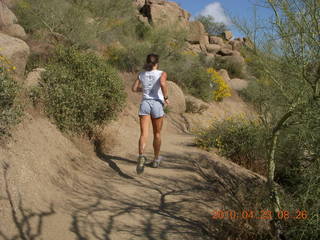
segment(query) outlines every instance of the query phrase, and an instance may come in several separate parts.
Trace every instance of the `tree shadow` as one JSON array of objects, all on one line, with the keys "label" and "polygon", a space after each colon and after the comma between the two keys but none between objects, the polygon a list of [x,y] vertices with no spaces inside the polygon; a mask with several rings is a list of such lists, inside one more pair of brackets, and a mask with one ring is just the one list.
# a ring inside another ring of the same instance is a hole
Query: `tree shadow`
[{"label": "tree shadow", "polygon": [[[200,196],[200,191],[207,191],[194,179],[182,180],[177,183],[176,178],[160,177],[163,183],[155,182],[148,178],[148,183],[138,182],[130,182],[135,186],[143,189],[143,193],[138,192],[134,195],[130,195],[123,192],[115,192],[105,187],[100,186],[95,192],[99,192],[100,194],[94,203],[87,205],[80,204],[76,201],[71,204],[77,208],[72,214],[73,222],[70,229],[74,232],[79,240],[90,239],[111,239],[111,234],[115,232],[120,232],[126,236],[124,239],[148,239],[152,240],[159,239],[210,239],[210,234],[203,219],[210,219],[210,212],[200,213],[198,208],[194,207],[202,205],[206,208],[210,207]],[[107,217],[98,218],[101,213],[106,213]],[[199,197],[193,197],[195,193],[199,194]],[[85,193],[87,196],[93,193]],[[89,189],[85,187],[83,189]]]},{"label": "tree shadow", "polygon": [[107,163],[108,163],[109,167],[119,174],[119,176],[128,179],[133,179],[135,178],[123,172],[113,160],[119,160],[124,161],[130,163],[137,163],[131,160],[119,157],[108,155],[103,152],[101,148],[101,141],[98,139],[97,138],[94,142],[94,149],[97,156],[99,158],[103,161]]},{"label": "tree shadow", "polygon": [[17,239],[26,240],[34,240],[40,238],[42,231],[44,219],[45,218],[55,214],[55,211],[52,203],[50,206],[50,210],[37,213],[34,212],[29,209],[24,208],[21,196],[19,193],[19,198],[18,205],[16,206],[9,188],[8,180],[7,176],[8,174],[8,170],[10,166],[5,162],[3,166],[4,174],[4,179],[5,191],[8,198],[1,198],[7,200],[10,206],[11,215],[12,221],[14,225],[17,232],[14,236],[8,237],[5,233],[0,230],[0,236],[5,240],[19,240]]}]

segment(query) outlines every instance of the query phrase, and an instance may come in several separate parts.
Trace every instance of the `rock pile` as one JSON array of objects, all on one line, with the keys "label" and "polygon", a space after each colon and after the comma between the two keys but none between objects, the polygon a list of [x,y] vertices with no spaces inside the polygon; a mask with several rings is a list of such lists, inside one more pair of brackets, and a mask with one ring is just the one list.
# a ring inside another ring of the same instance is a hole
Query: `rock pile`
[{"label": "rock pile", "polygon": [[177,3],[164,0],[133,0],[137,8],[137,15],[139,20],[156,28],[164,26],[174,26],[176,30],[178,28],[188,31],[186,42],[187,42],[187,50],[196,53],[203,53],[210,57],[220,56],[223,57],[227,56],[231,57],[235,56],[234,60],[238,62],[244,62],[239,51],[243,45],[249,46],[250,44],[248,39],[242,38],[233,39],[233,34],[229,31],[225,31],[220,38],[220,36],[211,36],[207,34],[202,23],[198,21],[190,21],[190,13],[180,7]]},{"label": "rock pile", "polygon": [[18,21],[15,15],[9,8],[6,3],[11,4],[8,6],[12,6],[13,1],[5,0],[7,1],[0,1],[0,54],[6,58],[15,68],[16,77],[21,78],[24,74],[26,65],[30,52],[29,46],[22,40],[26,38],[26,34],[24,30],[18,23]]}]

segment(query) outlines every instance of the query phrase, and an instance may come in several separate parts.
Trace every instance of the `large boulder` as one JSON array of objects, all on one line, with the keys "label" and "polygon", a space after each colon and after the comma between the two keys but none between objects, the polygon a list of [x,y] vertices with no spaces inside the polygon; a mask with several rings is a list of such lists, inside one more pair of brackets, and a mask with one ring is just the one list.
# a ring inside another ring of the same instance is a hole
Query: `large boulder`
[{"label": "large boulder", "polygon": [[189,51],[193,53],[194,54],[198,54],[202,52],[202,48],[201,48],[200,44],[191,44],[187,42],[186,45],[186,51],[189,52]]},{"label": "large boulder", "polygon": [[200,45],[200,47],[201,51],[205,53],[207,51],[207,47],[206,47],[209,43],[209,39],[208,35],[205,31],[205,29],[202,23],[198,21],[194,21],[189,23],[189,33],[187,39],[188,42],[192,44],[196,44]]},{"label": "large boulder", "polygon": [[23,27],[18,24],[11,24],[13,25],[8,25],[3,27],[1,31],[13,37],[22,38],[20,39],[26,40],[27,36],[27,35]]},{"label": "large boulder", "polygon": [[206,47],[207,52],[211,53],[215,53],[214,54],[220,51],[221,50],[221,46],[217,44],[207,44]]},{"label": "large boulder", "polygon": [[17,19],[13,12],[11,11],[3,1],[0,1],[0,31],[2,27],[10,25],[15,24],[17,23]]},{"label": "large boulder", "polygon": [[179,113],[184,113],[186,110],[186,103],[184,94],[180,87],[175,83],[171,81],[167,81],[168,89],[169,92],[168,92],[170,104],[169,107],[170,112]]},{"label": "large boulder", "polygon": [[144,0],[134,0],[134,2],[138,9],[139,10],[145,5],[146,1]]},{"label": "large boulder", "polygon": [[168,26],[172,26],[179,27],[183,29],[188,30],[189,19],[191,15],[185,10],[180,7],[177,3],[164,0],[147,0],[144,6],[140,9],[140,13],[147,17],[154,27]]},{"label": "large boulder", "polygon": [[239,65],[239,66],[244,67],[245,65],[245,60],[242,56],[237,54],[234,54],[230,56],[224,56],[221,58],[228,62],[232,64]]},{"label": "large boulder", "polygon": [[221,46],[225,45],[224,44],[224,42],[222,38],[215,36],[210,36],[209,39],[209,43],[212,44],[217,44]]},{"label": "large boulder", "polygon": [[23,76],[25,72],[25,68],[30,52],[29,46],[23,41],[17,38],[12,37],[2,33],[0,33],[0,54],[8,59],[11,64],[16,68],[15,72],[20,76]]},{"label": "large boulder", "polygon": [[233,37],[233,35],[231,31],[224,31],[222,35],[224,39],[228,41],[232,39]]},{"label": "large boulder", "polygon": [[231,40],[230,42],[229,40],[229,44],[232,46],[232,50],[237,51],[239,51],[242,47],[244,44],[244,42],[240,40]]}]

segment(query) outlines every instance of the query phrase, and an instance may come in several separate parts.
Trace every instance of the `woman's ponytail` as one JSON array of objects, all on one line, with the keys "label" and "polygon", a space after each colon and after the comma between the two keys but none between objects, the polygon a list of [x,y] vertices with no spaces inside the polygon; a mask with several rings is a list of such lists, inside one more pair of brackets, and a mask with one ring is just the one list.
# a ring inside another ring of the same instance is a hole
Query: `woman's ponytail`
[{"label": "woman's ponytail", "polygon": [[155,54],[149,54],[146,59],[146,64],[144,65],[144,69],[147,71],[152,71],[155,65],[156,66],[159,62],[159,56]]}]

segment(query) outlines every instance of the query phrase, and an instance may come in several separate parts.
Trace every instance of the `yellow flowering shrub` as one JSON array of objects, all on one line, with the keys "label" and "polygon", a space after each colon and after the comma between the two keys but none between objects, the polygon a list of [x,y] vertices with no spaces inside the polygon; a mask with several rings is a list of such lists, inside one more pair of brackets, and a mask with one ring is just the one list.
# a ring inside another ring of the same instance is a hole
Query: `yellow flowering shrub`
[{"label": "yellow flowering shrub", "polygon": [[215,89],[213,95],[214,100],[217,101],[222,101],[224,97],[232,96],[231,95],[231,90],[230,88],[224,80],[222,76],[214,69],[212,68],[208,68],[208,73],[211,74],[211,79],[212,81],[215,85]]}]

